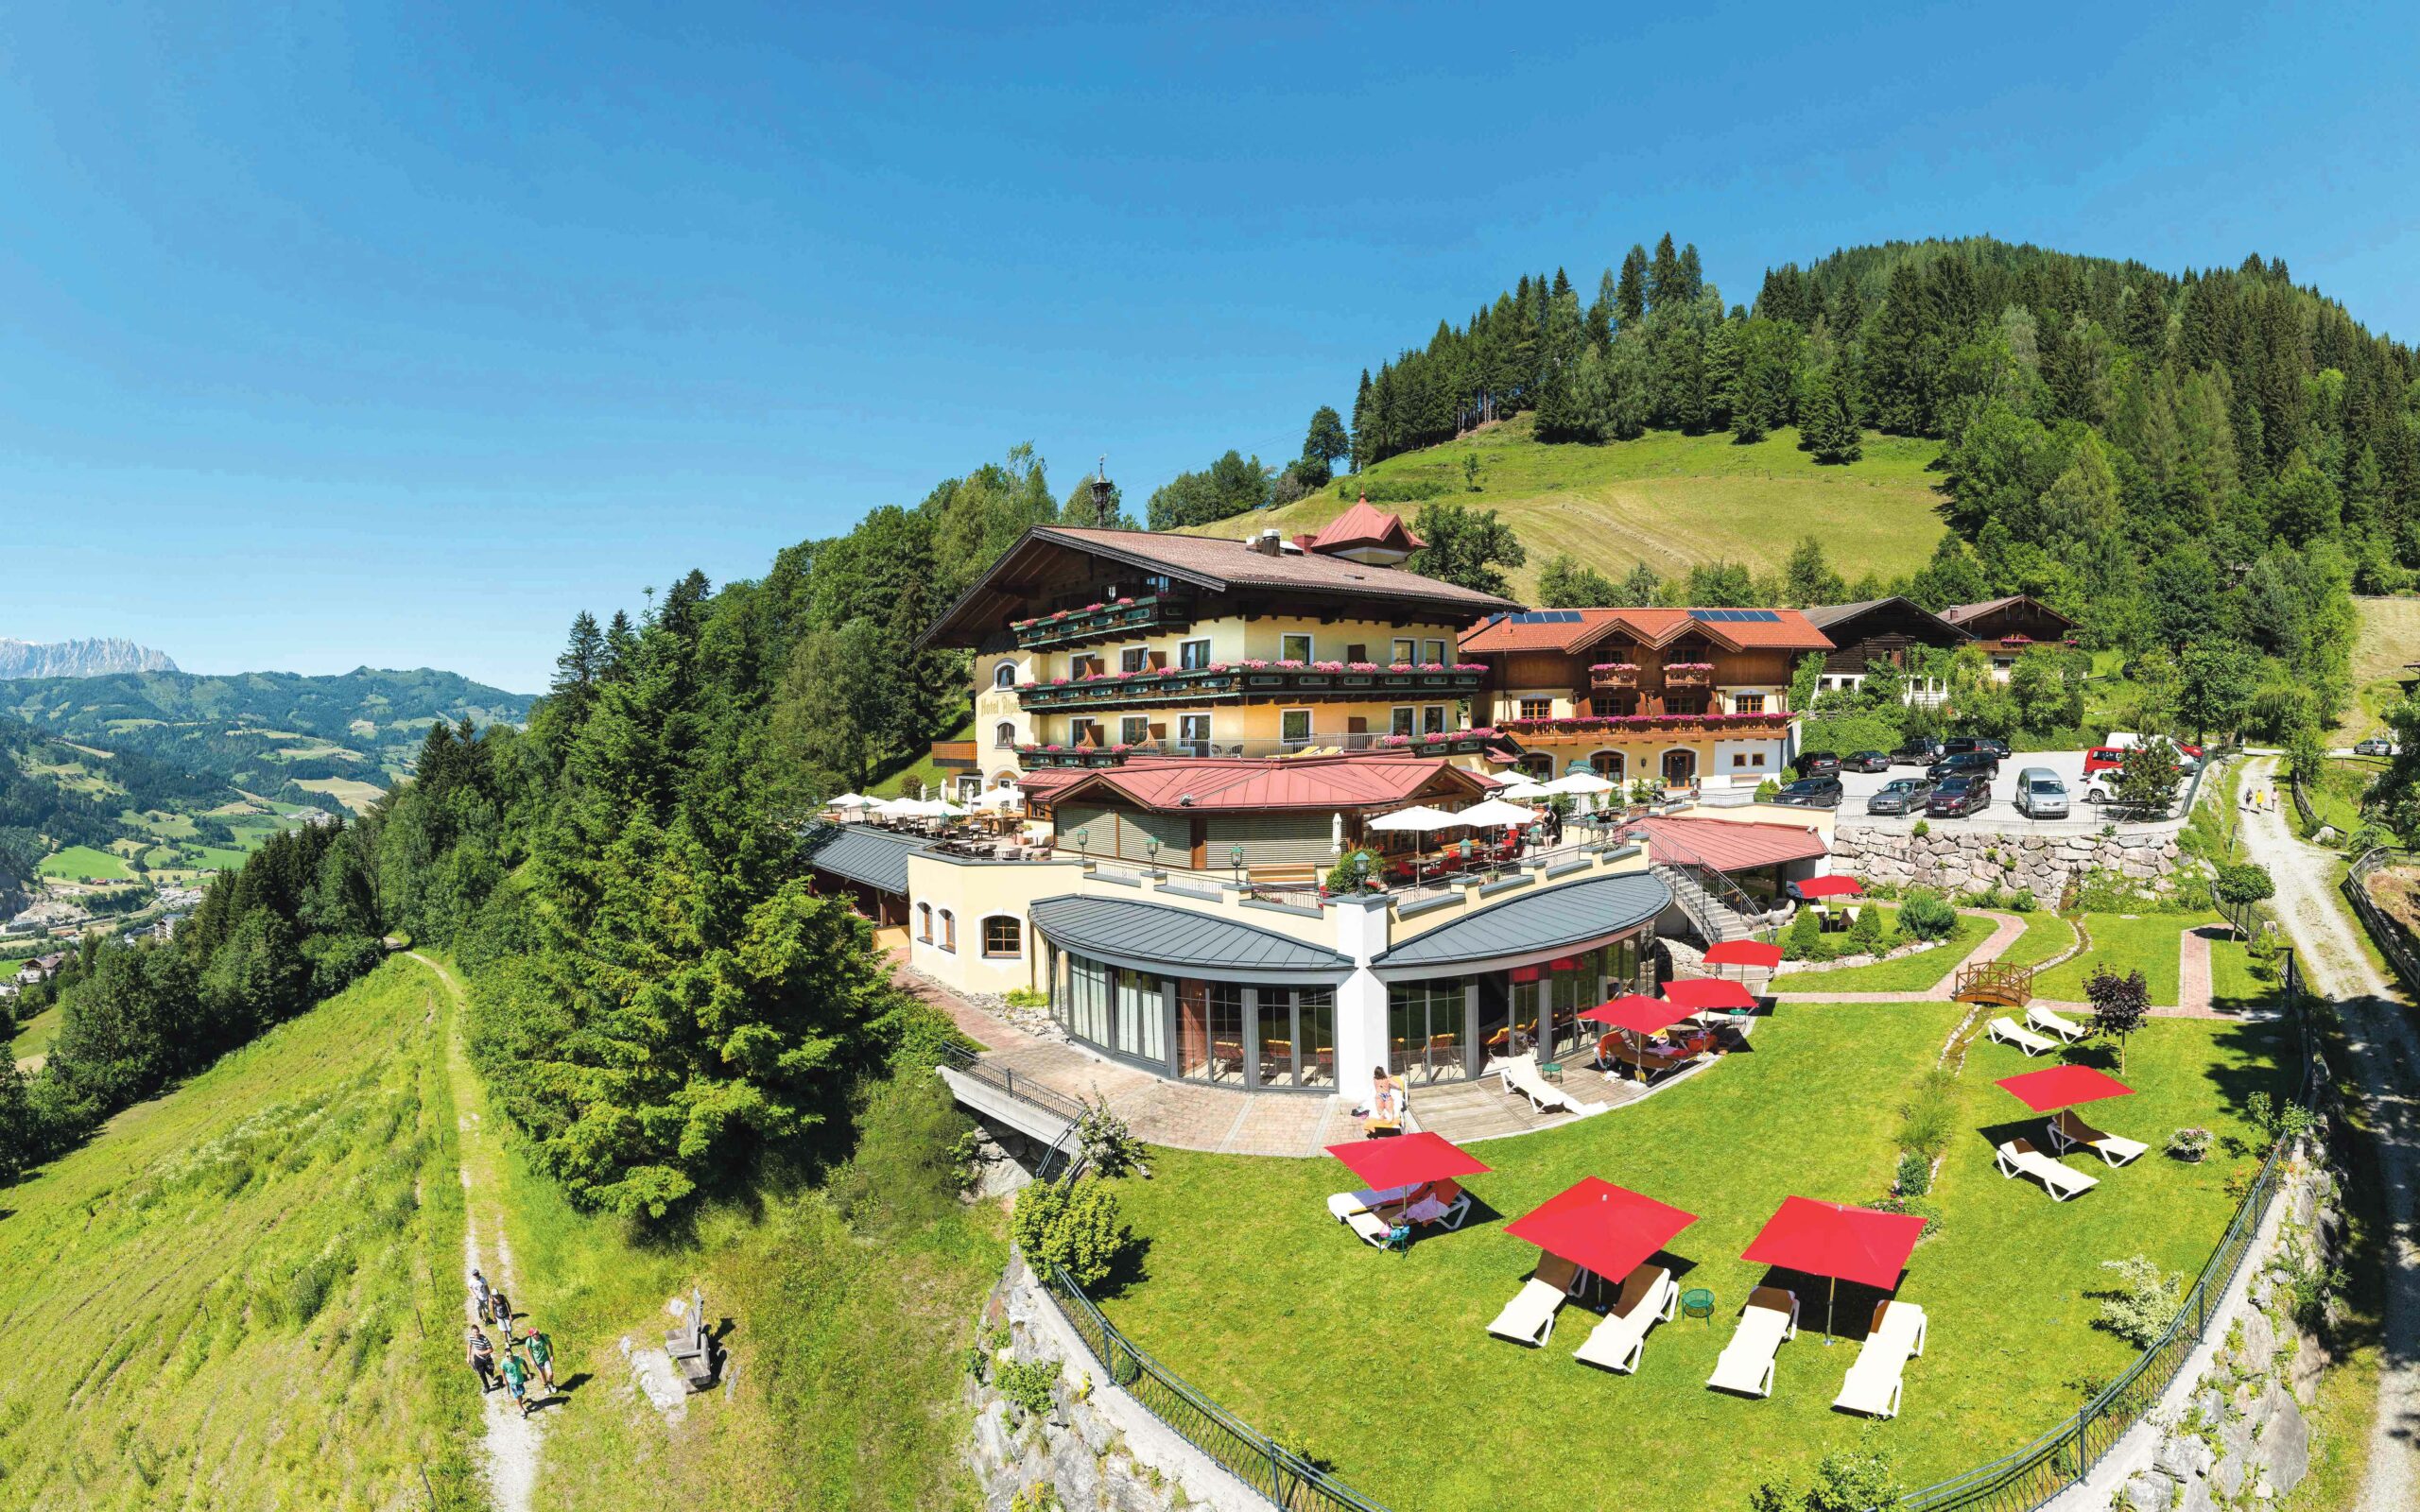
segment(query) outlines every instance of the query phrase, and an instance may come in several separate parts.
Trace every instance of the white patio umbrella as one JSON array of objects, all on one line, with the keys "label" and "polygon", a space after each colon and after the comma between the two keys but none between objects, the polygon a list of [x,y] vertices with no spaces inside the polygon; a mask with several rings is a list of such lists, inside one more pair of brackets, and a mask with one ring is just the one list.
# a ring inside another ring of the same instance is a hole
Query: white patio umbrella
[{"label": "white patio umbrella", "polygon": [[1555,789],[1530,779],[1523,778],[1498,790],[1495,798],[1507,800],[1523,801],[1542,799],[1553,796]]},{"label": "white patio umbrella", "polygon": [[1476,827],[1489,828],[1534,822],[1536,815],[1532,809],[1496,798],[1493,798],[1460,811],[1457,816],[1462,823]]},{"label": "white patio umbrella", "polygon": [[845,793],[826,801],[825,807],[845,810],[875,807],[880,801],[856,793]]},{"label": "white patio umbrella", "polygon": [[[1369,821],[1369,829],[1389,832],[1408,832],[1425,833],[1443,829],[1468,825],[1470,821],[1459,814],[1443,811],[1427,805],[1415,805]],[[1422,859],[1415,853],[1415,886],[1422,881]]]},{"label": "white patio umbrella", "polygon": [[978,809],[992,809],[1002,810],[1021,806],[1024,800],[1021,793],[1013,787],[996,787],[982,794],[972,801],[972,807]]},{"label": "white patio umbrella", "polygon": [[1616,784],[1591,771],[1573,771],[1545,785],[1547,792],[1588,796],[1594,796],[1614,790]]}]

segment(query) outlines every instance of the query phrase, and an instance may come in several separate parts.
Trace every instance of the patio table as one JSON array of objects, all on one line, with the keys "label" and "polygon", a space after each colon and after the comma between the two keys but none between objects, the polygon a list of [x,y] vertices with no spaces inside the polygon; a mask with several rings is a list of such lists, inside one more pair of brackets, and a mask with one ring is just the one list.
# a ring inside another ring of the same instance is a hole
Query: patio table
[{"label": "patio table", "polygon": [[1714,1311],[1715,1296],[1709,1288],[1692,1288],[1685,1291],[1680,1301],[1684,1317],[1694,1317],[1705,1319],[1710,1327]]}]

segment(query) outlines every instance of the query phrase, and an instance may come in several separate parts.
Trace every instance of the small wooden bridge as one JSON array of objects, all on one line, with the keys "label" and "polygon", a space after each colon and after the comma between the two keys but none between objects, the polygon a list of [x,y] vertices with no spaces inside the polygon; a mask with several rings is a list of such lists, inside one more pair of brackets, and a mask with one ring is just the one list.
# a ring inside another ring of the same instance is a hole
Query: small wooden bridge
[{"label": "small wooden bridge", "polygon": [[1956,1001],[2011,1007],[2024,1007],[2032,996],[2033,969],[1996,961],[1987,961],[1961,966],[1954,982],[1952,995]]}]

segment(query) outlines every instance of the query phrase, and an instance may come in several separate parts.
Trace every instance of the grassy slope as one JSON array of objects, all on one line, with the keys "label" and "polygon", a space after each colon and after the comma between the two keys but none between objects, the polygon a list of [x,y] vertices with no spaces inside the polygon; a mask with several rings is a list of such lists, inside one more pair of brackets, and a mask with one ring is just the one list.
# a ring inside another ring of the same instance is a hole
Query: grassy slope
[{"label": "grassy slope", "polygon": [[458,1386],[450,1299],[439,1300],[427,1278],[451,1270],[461,1252],[453,1108],[440,1063],[444,1011],[420,968],[394,962],[347,993],[227,1058],[179,1091],[121,1114],[91,1143],[0,1195],[0,1332],[19,1367],[0,1375],[0,1454],[10,1505],[426,1507],[423,1470],[441,1507],[475,1505],[465,1444],[475,1399]]},{"label": "grassy slope", "polygon": [[[1528,564],[1511,573],[1518,596],[1530,595],[1541,568],[1563,552],[1616,578],[1641,558],[1667,576],[1719,558],[1777,570],[1797,540],[1811,532],[1823,540],[1834,567],[1853,578],[1870,569],[1890,576],[1923,565],[1945,528],[1933,510],[1935,441],[1869,437],[1863,460],[1844,467],[1819,467],[1788,430],[1754,446],[1737,446],[1728,435],[1691,437],[1666,432],[1602,446],[1537,444],[1526,416],[1461,441],[1388,459],[1362,475],[1372,483],[1430,477],[1450,485],[1439,497],[1499,511],[1528,550]],[[1288,535],[1315,530],[1350,507],[1361,479],[1347,478],[1305,501],[1198,527],[1200,533],[1239,538],[1274,526]],[[1481,492],[1462,491],[1463,455],[1481,458]],[[1387,504],[1409,519],[1418,502]]]},{"label": "grassy slope", "polygon": [[2073,927],[2058,915],[2045,908],[2024,916],[2026,931],[1996,958],[2016,966],[2036,966],[2076,943]]},{"label": "grassy slope", "polygon": [[131,875],[120,858],[109,852],[83,846],[68,847],[43,858],[36,868],[41,875],[73,880],[87,878],[107,881],[121,881],[130,879]]},{"label": "grassy slope", "polygon": [[9,1048],[10,1058],[21,1063],[44,1055],[59,1034],[61,1011],[55,1005],[43,1010],[18,1027]]},{"label": "grassy slope", "polygon": [[2137,970],[2144,973],[2153,1005],[2176,1005],[2180,989],[2182,936],[2185,931],[2219,921],[2217,914],[2204,912],[2185,914],[2165,913],[2132,916],[2089,913],[2083,918],[2093,948],[2036,977],[2033,986],[2036,996],[2060,1001],[2077,1002],[2084,1000],[2083,980],[2092,971],[2104,966],[2121,973]]},{"label": "grassy slope", "polygon": [[[1784,1194],[1868,1199],[1889,1183],[1894,1108],[1961,1011],[1928,1003],[1784,1009],[1757,1033],[1757,1050],[1646,1104],[1559,1130],[1480,1147],[1495,1172],[1468,1181],[1486,1208],[1461,1231],[1422,1241],[1402,1260],[1359,1247],[1323,1211],[1324,1196],[1350,1180],[1330,1163],[1155,1152],[1155,1179],[1128,1185],[1127,1212],[1150,1244],[1140,1281],[1105,1307],[1141,1345],[1245,1419],[1297,1435],[1357,1488],[1392,1505],[1447,1508],[1574,1504],[1572,1486],[1618,1484],[1626,1506],[1737,1507],[1753,1485],[1858,1440],[1859,1424],[1829,1408],[1854,1349],[1823,1349],[1812,1328],[1780,1350],[1774,1397],[1753,1402],[1703,1388],[1744,1293],[1764,1272],[1736,1258]],[[1905,1415],[1876,1431],[1919,1485],[2015,1448],[2074,1407],[2083,1384],[2119,1369],[2130,1349],[2091,1325],[2101,1260],[2144,1251],[2172,1269],[2197,1268],[2226,1224],[2225,1161],[2192,1167],[2149,1157],[2071,1205],[1994,1174],[1989,1138],[2019,1109],[1991,1080],[2026,1067],[2016,1052],[1980,1045],[1959,1081],[1960,1121],[1935,1194],[1946,1212],[1944,1233],[1915,1251],[1902,1293],[1931,1314],[1928,1352],[1909,1366]],[[1688,1284],[1716,1292],[1718,1320],[1661,1324],[1635,1377],[1606,1376],[1569,1360],[1594,1319],[1569,1308],[1547,1348],[1533,1352],[1486,1336],[1484,1327],[1538,1257],[1501,1224],[1591,1173],[1702,1213],[1673,1245]],[[2156,1143],[2181,1123],[2241,1133],[2234,1114],[2251,1090],[2270,1083],[2271,1026],[2162,1020],[2134,1038],[2122,1130]],[[2010,1255],[2027,1256],[2023,1285],[2011,1284]]]},{"label": "grassy slope", "polygon": [[2384,731],[2379,712],[2401,696],[2405,663],[2420,661],[2420,597],[2358,598],[2359,628],[2352,657],[2351,678],[2356,696],[2336,727],[2335,741],[2341,745]]},{"label": "grassy slope", "polygon": [[[1825,971],[1803,971],[1777,975],[1772,985],[1772,991],[1808,993],[1849,992],[1923,992],[1934,987],[1980,944],[1996,926],[1991,919],[1961,914],[1951,935],[1939,948],[1892,960]],[[1896,909],[1889,909],[1890,922],[1895,923]]]}]

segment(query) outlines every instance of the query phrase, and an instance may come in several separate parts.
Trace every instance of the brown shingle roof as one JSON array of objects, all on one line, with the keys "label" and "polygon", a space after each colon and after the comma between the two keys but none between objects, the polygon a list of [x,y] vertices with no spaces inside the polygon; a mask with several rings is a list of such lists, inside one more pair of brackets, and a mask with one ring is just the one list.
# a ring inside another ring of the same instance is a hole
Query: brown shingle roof
[{"label": "brown shingle roof", "polygon": [[2024,604],[2050,618],[2071,627],[2076,622],[2048,606],[2023,594],[2012,594],[1982,602],[1951,606],[1943,611],[1941,617],[1950,623],[1959,625],[1990,612],[2020,604]]},{"label": "brown shingle roof", "polygon": [[1384,545],[1409,551],[1419,549],[1426,543],[1411,533],[1398,515],[1374,507],[1363,498],[1305,542],[1310,551],[1333,552],[1357,546]]}]

